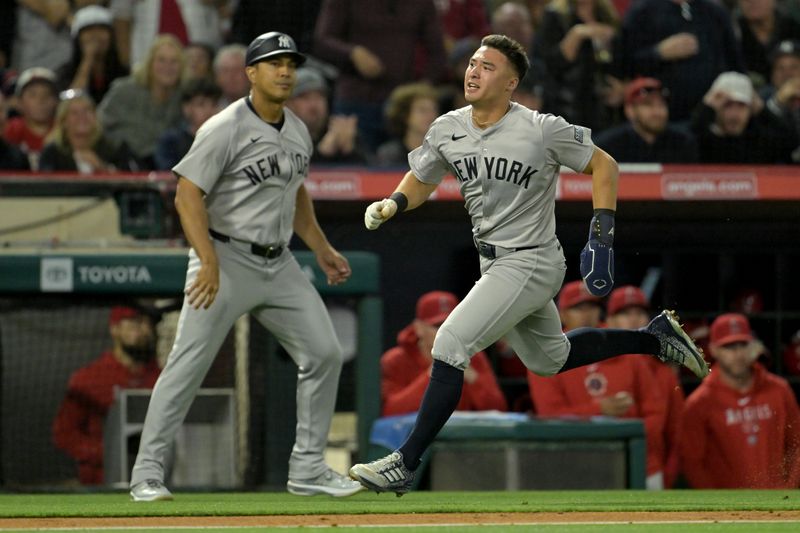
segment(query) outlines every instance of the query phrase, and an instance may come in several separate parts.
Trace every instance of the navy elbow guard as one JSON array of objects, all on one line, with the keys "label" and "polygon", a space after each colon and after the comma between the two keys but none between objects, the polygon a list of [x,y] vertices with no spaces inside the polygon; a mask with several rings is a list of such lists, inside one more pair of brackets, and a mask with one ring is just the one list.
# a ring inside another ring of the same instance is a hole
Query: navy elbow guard
[{"label": "navy elbow guard", "polygon": [[589,238],[580,255],[580,272],[589,292],[596,296],[605,296],[613,289],[614,270],[614,255],[613,246],[615,226],[615,212],[610,209],[596,209],[590,224]]}]

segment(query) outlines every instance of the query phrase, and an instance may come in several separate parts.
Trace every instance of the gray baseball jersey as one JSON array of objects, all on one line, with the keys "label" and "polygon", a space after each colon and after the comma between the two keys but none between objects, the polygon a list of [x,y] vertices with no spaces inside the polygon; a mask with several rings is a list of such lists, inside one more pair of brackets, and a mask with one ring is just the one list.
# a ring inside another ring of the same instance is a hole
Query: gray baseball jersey
[{"label": "gray baseball jersey", "polygon": [[440,116],[431,126],[422,146],[411,152],[408,158],[411,169],[421,182],[438,184],[447,173],[451,172],[459,182],[473,226],[473,233],[480,240],[508,248],[514,248],[547,243],[555,237],[554,204],[557,180],[561,164],[581,173],[594,153],[590,130],[567,123],[563,118],[530,110],[512,101],[510,109],[500,121],[482,131],[472,124],[471,105]]},{"label": "gray baseball jersey", "polygon": [[507,249],[524,248],[493,259],[481,258],[481,278],[443,324],[437,334],[433,349],[434,357],[462,369],[467,367],[470,356],[505,336],[527,367],[538,374],[550,375],[557,372],[566,360],[570,344],[562,332],[559,316],[553,300],[562,284],[566,267],[562,249],[556,238],[554,209],[557,180],[562,164],[580,173],[588,164],[594,151],[590,130],[567,123],[563,118],[530,110],[514,102],[499,122],[483,130],[473,126],[471,105],[442,115],[430,127],[422,146],[408,154],[411,171],[424,183],[439,184],[446,173],[451,172],[459,182],[472,223],[475,239]]},{"label": "gray baseball jersey", "polygon": [[312,151],[312,142],[306,127],[291,110],[284,108],[285,123],[280,132],[267,124],[249,107],[247,99],[240,99],[207,121],[199,130],[189,153],[172,169],[176,174],[186,177],[208,194],[206,201],[210,227],[219,232],[245,241],[262,244],[286,244],[291,239],[296,192],[308,172],[308,165]]},{"label": "gray baseball jersey", "polygon": [[[343,355],[323,301],[288,249],[273,259],[254,254],[250,245],[285,245],[291,237],[297,192],[306,176],[311,152],[311,141],[305,125],[288,109],[284,109],[285,119],[280,131],[260,119],[245,98],[236,102],[203,124],[187,156],[172,169],[204,190],[210,228],[233,239],[226,242],[212,240],[218,258],[220,282],[216,299],[208,309],[195,309],[184,299],[174,345],[152,394],[131,479],[131,487],[146,480],[163,480],[168,449],[221,345],[234,322],[244,313],[250,313],[274,335],[298,365],[296,441],[289,462],[289,478],[306,481],[327,471],[323,456],[335,403]],[[185,288],[190,287],[202,266],[194,250],[190,251]]]}]

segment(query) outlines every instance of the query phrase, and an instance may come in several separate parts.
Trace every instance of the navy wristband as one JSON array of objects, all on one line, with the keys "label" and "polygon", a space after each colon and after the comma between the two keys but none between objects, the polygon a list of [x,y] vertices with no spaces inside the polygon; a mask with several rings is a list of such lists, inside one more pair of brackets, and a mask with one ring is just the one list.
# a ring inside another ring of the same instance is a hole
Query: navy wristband
[{"label": "navy wristband", "polygon": [[398,207],[398,213],[401,213],[405,211],[408,205],[408,200],[405,194],[401,192],[395,192],[390,195],[389,199],[395,201]]},{"label": "navy wristband", "polygon": [[613,245],[614,238],[615,216],[615,211],[611,209],[594,209],[590,229],[589,240],[594,239],[609,246]]}]

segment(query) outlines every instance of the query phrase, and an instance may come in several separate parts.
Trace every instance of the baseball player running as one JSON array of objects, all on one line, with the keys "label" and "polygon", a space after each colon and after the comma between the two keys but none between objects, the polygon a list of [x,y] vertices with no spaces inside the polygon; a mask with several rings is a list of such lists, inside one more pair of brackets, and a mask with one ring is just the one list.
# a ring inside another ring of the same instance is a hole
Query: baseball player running
[{"label": "baseball player running", "polygon": [[470,356],[505,336],[528,369],[539,375],[551,375],[622,354],[645,353],[682,364],[703,379],[709,371],[700,351],[670,311],[664,311],[641,330],[580,328],[564,335],[553,299],[562,284],[567,265],[555,232],[554,206],[557,180],[561,164],[592,176],[594,213],[590,225],[589,239],[581,254],[581,273],[589,291],[603,297],[613,287],[613,245],[618,167],[612,157],[592,144],[590,131],[553,115],[539,114],[509,100],[530,66],[522,45],[504,35],[488,35],[471,58],[464,79],[465,98],[470,105],[439,117],[431,126],[422,146],[409,153],[410,170],[390,197],[369,205],[364,216],[367,228],[373,230],[394,216],[423,204],[449,171],[457,180],[473,225],[473,237],[480,256],[481,278],[441,326],[434,340],[431,378],[411,434],[398,450],[376,461],[351,467],[350,476],[373,490],[402,494],[410,490],[421,457],[452,413],[462,393],[463,373]]},{"label": "baseball player running", "polygon": [[293,229],[314,253],[330,285],[345,282],[352,272],[346,259],[331,246],[317,222],[310,197],[303,184],[312,150],[310,135],[301,121],[283,105],[293,91],[296,68],[305,60],[290,36],[272,31],[255,38],[246,51],[246,72],[251,84],[250,95],[228,106],[201,127],[188,154],[172,170],[179,178],[175,204],[186,236],[191,246],[183,303],[174,346],[152,393],[130,485],[133,501],[172,500],[171,492],[164,486],[164,457],[228,331],[239,316],[249,312],[275,336],[298,366],[296,439],[289,463],[288,489],[292,494],[348,496],[362,489],[360,484],[331,470],[322,459],[334,408],[343,355],[324,303],[287,248]]}]

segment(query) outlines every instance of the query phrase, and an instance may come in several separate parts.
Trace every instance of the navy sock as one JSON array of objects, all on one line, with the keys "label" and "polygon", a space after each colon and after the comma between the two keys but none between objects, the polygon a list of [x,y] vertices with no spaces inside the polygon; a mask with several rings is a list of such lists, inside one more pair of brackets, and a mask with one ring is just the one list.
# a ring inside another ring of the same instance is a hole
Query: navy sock
[{"label": "navy sock", "polygon": [[559,372],[565,371],[605,360],[612,357],[625,354],[647,354],[656,355],[660,353],[660,342],[654,335],[641,330],[615,329],[579,328],[566,333],[571,345],[567,360]]},{"label": "navy sock", "polygon": [[414,470],[418,467],[422,456],[454,411],[461,399],[464,371],[441,361],[434,360],[430,381],[424,395],[413,430],[409,436],[399,449],[403,456],[405,466],[410,470]]}]

